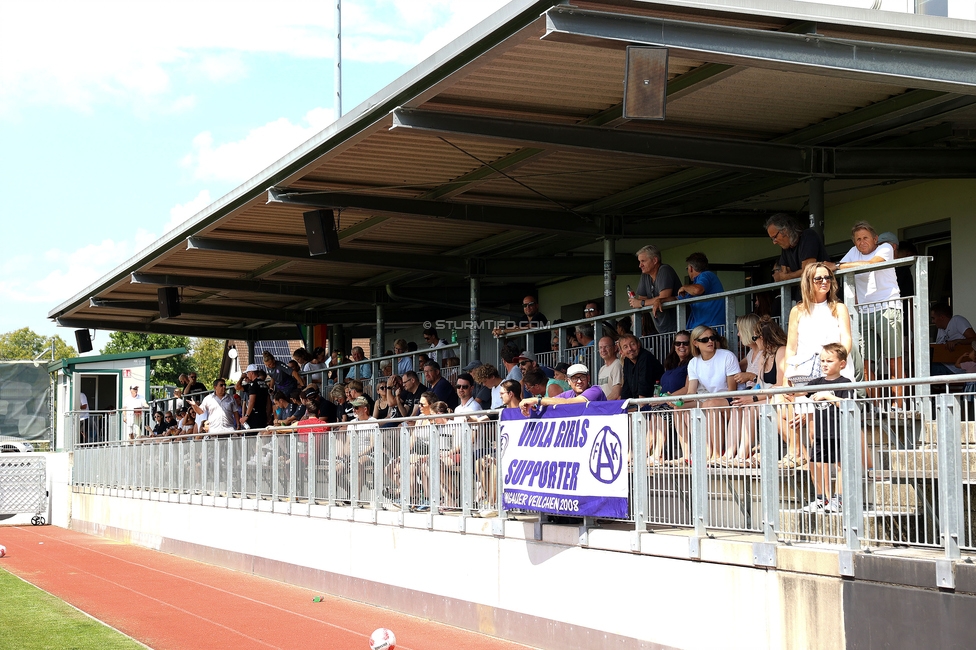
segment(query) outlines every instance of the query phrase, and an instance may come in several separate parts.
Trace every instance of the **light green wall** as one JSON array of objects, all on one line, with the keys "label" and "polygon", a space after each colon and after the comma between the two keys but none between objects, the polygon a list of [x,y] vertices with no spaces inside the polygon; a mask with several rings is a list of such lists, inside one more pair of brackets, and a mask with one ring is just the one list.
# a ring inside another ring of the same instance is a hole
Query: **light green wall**
[{"label": "light green wall", "polygon": [[[951,218],[955,310],[976,321],[976,293],[967,290],[976,275],[976,180],[946,180],[904,185],[894,185],[885,193],[828,207],[825,216],[825,240],[827,244],[850,241],[850,227],[858,220],[867,220],[880,232],[888,230],[898,233],[903,228]],[[756,238],[706,239],[690,244],[668,248],[666,241],[656,242],[661,248],[663,261],[673,266],[680,276],[684,277],[684,260],[691,252],[702,251],[713,264],[737,264],[778,256],[779,251],[761,231]],[[540,292],[540,309],[551,318],[558,318],[561,305],[602,296],[603,277],[591,276],[545,287]],[[630,269],[619,269],[616,290],[618,311],[626,308],[625,291],[628,283],[636,290],[639,275],[620,273]],[[726,290],[745,286],[744,274],[723,271],[718,274]],[[827,193],[831,190],[829,180],[826,185]]]}]

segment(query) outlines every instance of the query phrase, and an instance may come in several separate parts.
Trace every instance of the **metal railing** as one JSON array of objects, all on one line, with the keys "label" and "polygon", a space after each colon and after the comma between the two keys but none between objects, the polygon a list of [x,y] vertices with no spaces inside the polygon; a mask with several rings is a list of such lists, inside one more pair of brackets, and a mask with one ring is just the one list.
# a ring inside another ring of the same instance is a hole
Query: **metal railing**
[{"label": "metal railing", "polygon": [[[887,380],[831,386],[832,390],[902,388],[902,394],[852,398],[830,403],[798,394],[811,389],[779,388],[685,396],[689,402],[677,407],[665,397],[621,402],[621,409],[630,409],[630,515],[624,520],[641,532],[659,526],[693,528],[700,537],[712,529],[762,534],[767,542],[801,541],[849,547],[893,545],[943,549],[951,559],[964,550],[976,551],[976,523],[972,506],[976,490],[976,373],[918,380]],[[208,505],[257,509],[257,499],[296,503],[504,517],[497,419],[472,422],[466,414],[273,429],[246,436],[154,438],[76,445],[72,481],[75,490],[136,498],[191,502],[196,494],[206,496]]]},{"label": "metal railing", "polygon": [[[387,361],[391,362],[391,374],[398,374],[400,359],[409,358],[411,362],[411,369],[417,373],[423,384],[423,371],[418,367],[420,355],[425,355],[431,358],[436,356],[440,366],[442,375],[452,384],[467,362],[467,346],[461,343],[452,343],[444,346],[391,355],[380,356],[353,362],[333,365],[327,368],[300,372],[303,377],[318,375],[328,376],[334,373],[338,375],[338,382],[350,378],[361,381],[364,387],[364,391],[374,397],[376,396],[375,388],[380,381],[386,381],[388,377],[382,373],[381,365]],[[320,384],[320,393],[327,398],[330,387],[337,381],[333,379]],[[444,359],[446,352],[459,360],[456,365],[445,366]],[[367,376],[362,366],[368,367],[369,371]]]},{"label": "metal railing", "polygon": [[[843,289],[844,301],[851,315],[852,338],[856,347],[861,347],[862,333],[884,331],[879,319],[903,318],[904,343],[883,336],[865,337],[863,358],[881,360],[876,371],[872,368],[870,376],[889,377],[905,376],[924,377],[929,375],[928,348],[917,343],[929,341],[928,257],[919,255],[835,272],[839,284]],[[643,335],[643,319],[650,316],[651,307],[644,307],[509,333],[496,338],[495,358],[501,364],[501,349],[507,339],[521,339],[523,349],[535,353],[540,364],[552,367],[557,362],[576,363],[582,358],[591,370],[591,382],[597,384],[602,359],[589,348],[589,354],[580,355],[579,348],[570,348],[567,343],[569,334],[579,325],[592,325],[597,334],[622,318],[632,318],[634,332],[640,339],[644,348],[651,350],[661,362],[671,350],[675,332]],[[792,290],[801,281],[797,279],[752,286],[706,295],[664,302],[662,308],[676,310],[677,330],[685,329],[689,307],[695,303],[717,300],[723,300],[724,322],[712,326],[716,332],[726,337],[731,349],[736,349],[736,318],[746,313],[738,304],[751,304],[752,296],[771,292],[779,297],[780,314],[770,314],[786,329],[793,303]],[[856,275],[907,266],[912,266],[915,294],[881,304],[857,305],[854,279]],[[534,350],[534,334],[552,331],[554,340],[558,340],[557,349],[541,351]],[[880,315],[873,312],[861,313],[881,306]],[[901,314],[889,313],[900,310]]]}]

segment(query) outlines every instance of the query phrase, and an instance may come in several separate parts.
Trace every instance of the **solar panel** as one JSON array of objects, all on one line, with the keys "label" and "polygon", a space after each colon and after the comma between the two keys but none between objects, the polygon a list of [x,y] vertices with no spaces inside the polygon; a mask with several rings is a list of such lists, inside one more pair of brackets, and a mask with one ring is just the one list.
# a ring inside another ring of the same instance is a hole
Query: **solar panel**
[{"label": "solar panel", "polygon": [[[272,353],[277,360],[288,363],[287,362],[291,357],[291,351],[287,340],[271,340],[269,341],[259,341],[255,342],[254,352],[256,360],[260,360],[264,351],[268,351]],[[252,363],[258,363],[258,361],[252,361]]]}]

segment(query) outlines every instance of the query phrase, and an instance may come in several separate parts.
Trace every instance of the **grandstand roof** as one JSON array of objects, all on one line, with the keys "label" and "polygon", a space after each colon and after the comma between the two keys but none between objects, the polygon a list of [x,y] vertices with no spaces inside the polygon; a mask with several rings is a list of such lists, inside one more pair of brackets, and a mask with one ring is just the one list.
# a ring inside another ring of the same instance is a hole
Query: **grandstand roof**
[{"label": "grandstand roof", "polygon": [[[523,285],[603,273],[602,237],[618,239],[619,264],[634,265],[631,252],[647,241],[762,236],[761,222],[774,210],[802,211],[812,177],[831,180],[828,205],[927,178],[976,178],[976,22],[776,0],[602,0],[563,5],[553,1],[515,0],[280,160],[48,314],[64,326],[258,340],[294,338],[295,324],[375,322],[375,303],[386,303],[386,323],[422,321],[467,310],[470,276],[482,278],[482,304],[497,305],[521,296]],[[624,119],[622,112],[625,45],[667,46],[667,116],[663,121]],[[310,257],[302,213],[317,207],[337,209],[341,251]],[[181,286],[182,316],[160,321],[156,293],[160,286]]]}]

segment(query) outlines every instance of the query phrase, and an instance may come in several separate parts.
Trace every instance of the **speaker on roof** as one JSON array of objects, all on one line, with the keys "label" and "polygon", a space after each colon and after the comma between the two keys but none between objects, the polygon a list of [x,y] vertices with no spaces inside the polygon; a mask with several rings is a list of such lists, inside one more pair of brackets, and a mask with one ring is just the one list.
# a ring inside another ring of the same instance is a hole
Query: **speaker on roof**
[{"label": "speaker on roof", "polygon": [[325,254],[339,250],[339,243],[333,209],[322,209],[303,213],[310,254],[315,255]]},{"label": "speaker on roof", "polygon": [[623,102],[623,117],[629,119],[647,119],[664,120],[667,95],[668,71],[668,49],[659,47],[631,46],[626,48],[626,57]]},{"label": "speaker on roof", "polygon": [[177,317],[181,315],[181,312],[178,287],[162,287],[157,290],[159,312],[161,320]]},{"label": "speaker on roof", "polygon": [[76,346],[79,354],[89,352],[93,350],[90,334],[88,329],[80,329],[74,331],[76,342]]}]

